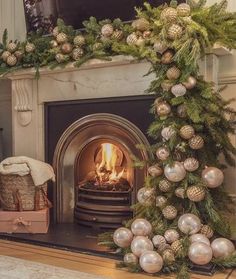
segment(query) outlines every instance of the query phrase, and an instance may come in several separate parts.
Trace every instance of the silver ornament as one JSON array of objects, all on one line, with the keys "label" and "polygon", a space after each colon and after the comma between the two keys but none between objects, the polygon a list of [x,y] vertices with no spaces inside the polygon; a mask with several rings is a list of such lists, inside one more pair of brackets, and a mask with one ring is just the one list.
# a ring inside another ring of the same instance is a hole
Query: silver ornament
[{"label": "silver ornament", "polygon": [[176,9],[179,16],[184,17],[189,16],[191,11],[191,9],[190,5],[189,5],[186,3],[182,3],[178,5]]},{"label": "silver ornament", "polygon": [[190,147],[191,148],[195,150],[201,149],[204,145],[204,141],[202,137],[198,135],[193,136],[188,142]]},{"label": "silver ornament", "polygon": [[162,129],[161,133],[162,137],[166,140],[168,140],[177,133],[176,132],[171,126],[168,127],[166,127]]},{"label": "silver ornament", "polygon": [[184,161],[184,167],[187,171],[192,172],[198,169],[199,167],[199,161],[196,159],[192,157],[188,158]]},{"label": "silver ornament", "polygon": [[163,265],[163,260],[162,258],[157,252],[153,251],[145,251],[141,256],[139,260],[139,263],[142,269],[146,272],[151,274],[159,272],[162,269]]},{"label": "silver ornament", "polygon": [[193,137],[195,132],[194,128],[190,125],[185,125],[183,126],[182,126],[179,132],[179,133],[182,138],[187,140],[192,138]]},{"label": "silver ornament", "polygon": [[167,203],[167,198],[163,196],[157,196],[156,199],[156,206],[162,208],[164,205],[165,207],[166,201]]},{"label": "silver ornament", "polygon": [[170,244],[179,239],[179,233],[174,229],[168,229],[164,234],[164,236],[167,242],[170,243]]},{"label": "silver ornament", "polygon": [[176,196],[183,199],[185,198],[185,189],[181,187],[177,187],[179,188],[176,188],[175,193]]},{"label": "silver ornament", "polygon": [[183,166],[183,164],[177,161],[174,161],[172,165],[168,164],[166,165],[164,169],[164,173],[167,179],[172,182],[178,182],[182,181],[185,177],[186,175],[186,171]]},{"label": "silver ornament", "polygon": [[131,230],[134,235],[137,236],[149,236],[152,231],[152,226],[149,221],[145,220],[147,219],[137,218],[139,219],[134,220],[131,226]]},{"label": "silver ornament", "polygon": [[110,37],[112,34],[114,30],[112,25],[110,24],[106,24],[102,26],[101,31],[102,36],[106,37]]},{"label": "silver ornament", "polygon": [[168,158],[170,154],[168,149],[165,147],[159,147],[156,152],[156,154],[157,158],[163,161],[167,159]]},{"label": "silver ornament", "polygon": [[148,173],[153,177],[156,177],[162,175],[163,173],[163,172],[162,168],[158,165],[157,164],[152,166],[151,165],[148,169]]},{"label": "silver ornament", "polygon": [[163,54],[167,49],[167,47],[165,43],[161,41],[155,41],[153,47],[154,51],[159,52],[157,53]]},{"label": "silver ornament", "polygon": [[167,70],[167,71],[166,75],[169,80],[175,80],[179,78],[181,74],[181,71],[175,66],[172,67]]},{"label": "silver ornament", "polygon": [[177,109],[177,113],[179,117],[184,118],[187,116],[187,109],[185,105],[183,104],[182,104],[178,106]]},{"label": "silver ornament", "polygon": [[170,105],[166,102],[162,102],[164,101],[160,102],[157,104],[156,105],[156,113],[160,116],[164,116],[168,115],[171,111],[171,109]]},{"label": "silver ornament", "polygon": [[189,248],[188,255],[189,259],[194,263],[198,265],[205,265],[209,263],[212,259],[213,254],[210,246],[202,242],[195,242],[191,244]]},{"label": "silver ornament", "polygon": [[152,243],[151,240],[144,236],[135,236],[131,243],[131,249],[132,253],[138,257],[140,257],[143,252],[148,251],[152,251],[153,249],[154,248]]},{"label": "silver ornament", "polygon": [[116,245],[122,248],[126,248],[129,247],[133,238],[133,234],[132,233],[129,229],[124,227],[120,227],[114,232],[113,236],[113,240]]},{"label": "silver ornament", "polygon": [[223,172],[219,169],[215,167],[209,167],[202,171],[202,178],[205,183],[206,183],[207,187],[211,188],[215,188],[219,186],[223,183],[224,177],[224,176]]},{"label": "silver ornament", "polygon": [[183,29],[180,25],[176,24],[172,24],[169,28],[167,32],[167,35],[169,39],[174,40],[178,39],[182,36],[183,30]]},{"label": "silver ornament", "polygon": [[217,258],[224,258],[231,255],[235,252],[235,247],[233,243],[229,240],[225,238],[216,238],[211,244],[211,249],[212,247],[214,257]]},{"label": "silver ornament", "polygon": [[195,78],[191,76],[189,76],[187,80],[188,81],[186,81],[182,83],[185,87],[185,88],[189,90],[193,89],[196,85],[197,81],[196,78]]},{"label": "silver ornament", "polygon": [[136,34],[135,33],[131,33],[131,34],[127,36],[126,41],[128,45],[136,45],[138,38]]},{"label": "silver ornament", "polygon": [[138,263],[138,257],[136,256],[132,253],[127,253],[126,255],[125,253],[123,260],[125,264],[134,264]]},{"label": "silver ornament", "polygon": [[191,234],[189,235],[195,234],[199,232],[201,228],[201,222],[198,216],[195,215],[190,213],[186,213],[186,214],[181,215],[178,221],[178,226],[179,230],[185,234]]},{"label": "silver ornament", "polygon": [[152,239],[152,241],[155,247],[157,248],[162,245],[165,244],[166,244],[166,238],[165,240],[164,236],[160,235],[155,235]]},{"label": "silver ornament", "polygon": [[137,195],[137,199],[140,204],[145,205],[151,205],[154,199],[154,194],[155,192],[153,188],[152,188],[143,187],[139,189]]},{"label": "silver ornament", "polygon": [[171,93],[177,97],[185,95],[186,93],[187,92],[185,87],[181,84],[178,84],[174,85],[171,89]]},{"label": "silver ornament", "polygon": [[172,185],[168,180],[164,179],[162,179],[159,183],[158,188],[159,186],[160,191],[165,192],[170,192],[172,189]]},{"label": "silver ornament", "polygon": [[169,220],[172,220],[176,218],[177,214],[177,210],[174,206],[170,205],[167,206],[162,209],[162,213],[164,217],[165,218]]},{"label": "silver ornament", "polygon": [[198,233],[199,234],[195,234],[191,235],[189,239],[191,243],[196,242],[202,242],[209,246],[210,246],[210,242],[209,240],[205,235]]}]

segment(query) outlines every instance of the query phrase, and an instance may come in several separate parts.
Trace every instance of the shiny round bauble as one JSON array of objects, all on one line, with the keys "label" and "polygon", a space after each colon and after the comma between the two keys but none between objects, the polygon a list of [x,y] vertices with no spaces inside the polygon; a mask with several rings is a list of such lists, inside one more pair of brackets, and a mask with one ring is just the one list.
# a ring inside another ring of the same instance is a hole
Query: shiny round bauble
[{"label": "shiny round bauble", "polygon": [[144,38],[141,37],[140,36],[136,42],[136,46],[137,46],[141,47],[145,45],[146,42]]},{"label": "shiny round bauble", "polygon": [[144,31],[142,35],[144,39],[147,39],[151,37],[152,33],[150,30],[146,30],[148,31]]},{"label": "shiny round bauble", "polygon": [[172,85],[171,92],[175,97],[177,97],[182,96],[186,94],[186,92],[187,92],[185,87],[181,84],[177,84],[173,86]]},{"label": "shiny round bauble", "polygon": [[184,199],[185,197],[185,189],[183,187],[179,187],[175,189],[175,195],[180,198]]},{"label": "shiny round bauble", "polygon": [[163,54],[167,49],[167,47],[165,43],[161,41],[157,40],[159,41],[155,41],[153,47],[154,51],[156,51],[158,53]]},{"label": "shiny round bauble", "polygon": [[152,231],[152,226],[148,220],[141,218],[137,218],[139,219],[134,220],[131,226],[131,230],[134,235],[137,236],[149,236]]},{"label": "shiny round bauble", "polygon": [[204,235],[208,238],[210,239],[214,234],[213,230],[212,229],[209,225],[203,225],[201,228],[200,233]]},{"label": "shiny round bauble", "polygon": [[185,234],[187,234],[191,235],[195,234],[199,232],[201,228],[201,222],[198,216],[195,215],[190,213],[186,213],[186,214],[181,215],[178,221],[178,226],[179,230]]},{"label": "shiny round bauble", "polygon": [[212,248],[208,245],[202,242],[194,242],[190,245],[189,249],[188,254],[189,259],[195,264],[200,265],[205,265],[209,263],[212,259],[213,254],[212,252]]},{"label": "shiny round bauble", "polygon": [[170,91],[171,87],[172,89],[173,83],[173,82],[169,80],[164,80],[161,84],[161,89],[162,87],[163,91]]},{"label": "shiny round bauble", "polygon": [[78,47],[84,46],[86,41],[85,42],[85,37],[81,35],[78,35],[74,37],[73,41],[75,46],[80,46]]},{"label": "shiny round bauble", "polygon": [[152,251],[153,249],[154,248],[151,240],[144,236],[135,236],[131,243],[131,249],[132,253],[138,257],[140,257],[143,252],[148,251]]},{"label": "shiny round bauble", "polygon": [[196,242],[202,242],[209,246],[210,246],[210,242],[209,240],[205,235],[198,233],[199,234],[195,234],[191,235],[189,239],[191,243]]},{"label": "shiny round bauble", "polygon": [[151,205],[154,199],[154,194],[155,192],[153,188],[151,188],[143,187],[139,189],[137,195],[137,199],[140,204],[149,206],[150,205]]},{"label": "shiny round bauble", "polygon": [[138,262],[138,257],[132,253],[127,253],[126,255],[125,253],[123,260],[125,264],[137,264]]},{"label": "shiny round bauble", "polygon": [[196,171],[199,167],[199,161],[196,159],[192,157],[188,158],[184,161],[183,165],[184,163],[184,167],[187,171],[191,172]]},{"label": "shiny round bauble", "polygon": [[175,22],[177,18],[177,10],[175,8],[169,7],[167,8],[165,8],[161,13],[160,18],[161,20],[169,23],[170,22]]},{"label": "shiny round bauble", "polygon": [[50,44],[51,48],[55,48],[58,47],[58,44],[56,40],[51,40],[49,44]]},{"label": "shiny round bauble", "polygon": [[177,109],[177,115],[181,118],[185,118],[187,115],[187,109],[185,105],[183,104],[182,104],[178,106]]},{"label": "shiny round bauble", "polygon": [[169,50],[166,51],[162,54],[161,59],[162,64],[168,64],[172,63],[174,55],[173,51]]},{"label": "shiny round bauble", "polygon": [[6,61],[7,65],[11,66],[15,66],[17,63],[17,59],[15,55],[11,54],[12,55],[8,56]]},{"label": "shiny round bauble", "polygon": [[122,30],[120,30],[116,29],[113,33],[112,35],[112,39],[114,39],[118,41],[121,41],[124,36],[124,34]]},{"label": "shiny round bauble", "polygon": [[172,182],[179,182],[183,180],[185,178],[186,174],[186,170],[184,168],[183,164],[177,161],[176,161],[172,163],[174,164],[167,164],[164,169],[164,173],[167,179]]},{"label": "shiny round bauble", "polygon": [[19,50],[18,50],[14,52],[14,54],[16,57],[18,61],[22,59],[23,55],[23,52]]},{"label": "shiny round bauble", "polygon": [[65,55],[61,53],[57,53],[55,56],[55,58],[58,63],[62,63],[66,61],[66,55]]},{"label": "shiny round bauble", "polygon": [[189,187],[188,188],[186,192],[188,199],[194,202],[199,202],[203,200],[204,200],[206,193],[205,189],[202,186],[194,185]]},{"label": "shiny round bauble", "polygon": [[204,141],[202,137],[198,135],[194,135],[188,142],[191,149],[196,150],[203,148],[204,145]]},{"label": "shiny round bauble", "polygon": [[179,253],[183,250],[183,246],[181,240],[178,240],[174,241],[171,245],[171,249],[173,250],[174,254],[178,254]]},{"label": "shiny round bauble", "polygon": [[178,39],[182,36],[183,30],[183,29],[180,25],[176,24],[172,24],[167,31],[167,36],[170,40],[174,40]]},{"label": "shiny round bauble", "polygon": [[172,189],[172,184],[166,179],[162,179],[159,183],[158,187],[161,192],[170,192]]},{"label": "shiny round bauble", "polygon": [[65,44],[64,42],[61,46],[61,50],[63,54],[67,54],[71,53],[71,52],[73,48],[71,44],[67,42]]},{"label": "shiny round bauble", "polygon": [[4,51],[1,56],[2,59],[5,63],[7,60],[7,58],[12,54],[8,51]]},{"label": "shiny round bauble", "polygon": [[162,168],[158,165],[152,165],[154,166],[150,166],[148,169],[148,173],[153,177],[156,177],[162,175],[163,173],[163,172]]},{"label": "shiny round bauble", "polygon": [[163,138],[163,139],[167,141],[168,140],[177,133],[176,132],[171,126],[167,127],[166,127],[162,129],[161,134]]},{"label": "shiny round bauble", "polygon": [[160,102],[156,105],[156,113],[160,116],[167,116],[169,113],[170,115],[171,109],[170,105],[166,102],[162,102],[164,101]]},{"label": "shiny round bauble", "polygon": [[190,5],[189,5],[186,3],[182,3],[178,5],[176,9],[179,16],[184,17],[189,16],[191,12],[191,8]]},{"label": "shiny round bauble", "polygon": [[167,206],[162,209],[162,213],[165,219],[170,220],[172,220],[176,218],[177,214],[177,209],[173,206],[171,205],[169,205]]},{"label": "shiny round bauble", "polygon": [[175,258],[174,251],[171,249],[167,249],[163,251],[162,256],[163,260],[165,264],[169,265],[175,262]]},{"label": "shiny round bauble", "polygon": [[185,87],[185,88],[189,90],[193,89],[196,85],[197,81],[196,78],[195,78],[191,76],[189,76],[187,80],[188,81],[186,81],[182,83]]},{"label": "shiny round bauble", "polygon": [[163,196],[157,196],[156,199],[156,206],[161,208],[164,207],[167,202],[167,198]]},{"label": "shiny round bauble", "polygon": [[179,237],[180,237],[178,232],[174,229],[167,229],[169,230],[165,231],[164,236],[167,242],[170,243],[170,244],[179,239]]},{"label": "shiny round bauble", "polygon": [[53,29],[52,33],[55,38],[59,33],[59,28],[57,26]]},{"label": "shiny round bauble", "polygon": [[156,152],[156,154],[157,158],[163,161],[167,159],[168,158],[170,154],[168,149],[165,147],[159,147]]},{"label": "shiny round bauble", "polygon": [[219,169],[215,167],[208,167],[202,171],[202,178],[203,180],[206,184],[208,188],[214,188],[218,187],[222,184],[224,179],[224,175],[222,171]]},{"label": "shiny round bauble", "polygon": [[176,66],[172,66],[174,67],[169,68],[166,73],[167,78],[170,80],[175,80],[179,78],[181,74],[181,72]]},{"label": "shiny round bauble", "polygon": [[102,36],[106,37],[110,37],[112,34],[114,30],[113,26],[111,25],[113,24],[106,24],[102,26],[101,31]]},{"label": "shiny round bauble", "polygon": [[164,236],[160,235],[155,235],[152,239],[152,240],[154,247],[158,248],[160,246],[164,244],[166,244],[166,238],[165,240]]},{"label": "shiny round bauble", "polygon": [[77,47],[73,49],[72,54],[72,58],[77,61],[78,60],[84,55],[84,50],[82,48],[78,47]]},{"label": "shiny round bauble", "polygon": [[179,133],[181,137],[182,138],[187,140],[192,138],[193,137],[195,132],[194,128],[190,125],[184,125],[186,126],[182,126],[179,132]]},{"label": "shiny round bauble", "polygon": [[28,53],[30,53],[34,52],[36,47],[34,47],[36,46],[32,43],[27,42],[25,47],[25,51]]},{"label": "shiny round bauble", "polygon": [[142,269],[146,272],[151,274],[159,272],[162,269],[163,265],[163,260],[162,258],[157,252],[153,251],[145,251],[141,256],[139,260],[139,263]]},{"label": "shiny round bauble", "polygon": [[213,256],[216,258],[224,258],[231,255],[235,252],[235,247],[233,243],[228,239],[224,238],[217,238],[211,243],[211,247],[213,251]]},{"label": "shiny round bauble", "polygon": [[127,36],[126,41],[128,45],[136,45],[137,41],[138,41],[138,37],[135,33],[131,33],[131,34]]},{"label": "shiny round bauble", "polygon": [[17,49],[17,44],[13,42],[10,42],[7,46],[7,50],[12,53],[16,51]]},{"label": "shiny round bauble", "polygon": [[144,18],[140,18],[135,20],[132,22],[132,27],[136,30],[143,32],[146,31],[150,29],[150,25],[149,21]]},{"label": "shiny round bauble", "polygon": [[60,44],[67,42],[68,38],[68,37],[65,33],[61,32],[62,33],[58,33],[58,35],[56,37],[56,41]]},{"label": "shiny round bauble", "polygon": [[120,247],[122,248],[126,248],[129,247],[133,238],[133,234],[132,233],[129,229],[124,227],[119,227],[121,228],[116,229],[113,235],[113,239],[115,244]]}]

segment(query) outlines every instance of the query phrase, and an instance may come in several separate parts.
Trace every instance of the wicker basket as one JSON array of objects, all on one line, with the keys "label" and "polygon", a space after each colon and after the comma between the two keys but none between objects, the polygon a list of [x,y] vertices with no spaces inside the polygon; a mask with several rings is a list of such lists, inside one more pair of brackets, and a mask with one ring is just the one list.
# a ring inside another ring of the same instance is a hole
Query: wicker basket
[{"label": "wicker basket", "polygon": [[11,175],[1,175],[0,178],[1,182],[0,183],[0,191],[1,203],[3,210],[14,211],[28,211],[44,209],[44,208],[51,207],[51,203],[47,200],[47,183],[36,187],[33,182],[31,175],[30,174],[25,176]]}]

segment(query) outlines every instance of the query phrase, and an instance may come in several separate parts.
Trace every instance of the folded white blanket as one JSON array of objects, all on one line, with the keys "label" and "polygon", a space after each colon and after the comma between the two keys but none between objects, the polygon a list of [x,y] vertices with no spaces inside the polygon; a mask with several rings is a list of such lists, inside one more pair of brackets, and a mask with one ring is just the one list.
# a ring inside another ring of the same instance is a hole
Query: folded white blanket
[{"label": "folded white blanket", "polygon": [[10,157],[4,160],[0,163],[0,174],[7,175],[18,175],[23,176],[29,174],[31,174],[31,176],[36,187],[43,184],[49,180],[51,180],[55,181],[55,175],[52,167],[48,164],[44,162],[40,161],[24,156],[20,156],[16,157]]}]

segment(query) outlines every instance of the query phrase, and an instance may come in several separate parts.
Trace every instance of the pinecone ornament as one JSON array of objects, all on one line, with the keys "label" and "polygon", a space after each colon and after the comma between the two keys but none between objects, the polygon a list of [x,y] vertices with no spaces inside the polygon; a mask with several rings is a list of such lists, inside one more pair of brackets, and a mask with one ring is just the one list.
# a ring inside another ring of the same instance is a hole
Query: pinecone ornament
[{"label": "pinecone ornament", "polygon": [[178,240],[174,241],[171,245],[171,248],[174,252],[175,255],[179,253],[183,250],[183,246],[180,240]]},{"label": "pinecone ornament", "polygon": [[170,183],[167,179],[163,179],[159,182],[159,186],[158,184],[160,191],[165,192],[170,192],[172,190],[172,186],[171,181]]},{"label": "pinecone ornament", "polygon": [[7,50],[12,53],[16,51],[17,49],[17,44],[12,42],[10,42],[7,46]]},{"label": "pinecone ornament", "polygon": [[158,248],[160,246],[166,244],[166,238],[165,240],[164,236],[160,235],[155,235],[152,239],[152,240],[154,247]]},{"label": "pinecone ornament", "polygon": [[78,46],[80,47],[86,44],[84,43],[86,42],[85,39],[85,37],[81,35],[78,35],[74,37],[73,41],[75,46]]},{"label": "pinecone ornament", "polygon": [[199,167],[199,161],[196,159],[192,157],[188,158],[184,161],[184,167],[187,171],[192,172],[198,169]]},{"label": "pinecone ornament", "polygon": [[112,33],[113,35],[114,29],[112,25],[112,24],[106,24],[102,26],[101,31],[102,36],[107,37],[111,37]]},{"label": "pinecone ornament", "polygon": [[57,26],[53,29],[52,33],[54,37],[58,37],[57,36],[59,33],[59,28]]},{"label": "pinecone ornament", "polygon": [[55,56],[55,58],[58,63],[62,63],[66,61],[66,55],[65,55],[61,53],[57,53]]},{"label": "pinecone ornament", "polygon": [[181,71],[175,66],[172,67],[167,70],[167,71],[166,75],[169,80],[175,80],[179,78],[181,74]]},{"label": "pinecone ornament", "polygon": [[7,60],[7,58],[12,54],[8,51],[4,51],[1,56],[2,59],[5,63]]},{"label": "pinecone ornament", "polygon": [[185,189],[183,187],[179,187],[175,189],[175,195],[180,198],[184,199],[185,197]]},{"label": "pinecone ornament", "polygon": [[164,209],[163,207],[162,213],[165,219],[166,218],[168,220],[172,220],[176,218],[177,214],[177,210],[174,206],[170,205],[166,206]]},{"label": "pinecone ornament", "polygon": [[206,237],[210,239],[214,234],[213,230],[212,229],[209,225],[203,225],[200,231],[200,233],[205,235]]},{"label": "pinecone ornament", "polygon": [[7,65],[11,66],[15,66],[17,63],[17,59],[15,55],[11,54],[11,55],[7,57],[6,61]]},{"label": "pinecone ornament", "polygon": [[184,3],[180,4],[179,4],[176,9],[177,9],[177,12],[179,16],[183,17],[187,17],[189,16],[191,12],[191,8],[188,4]]},{"label": "pinecone ornament", "polygon": [[174,85],[171,89],[171,93],[177,97],[185,95],[186,93],[187,92],[185,87],[181,84],[178,84]]},{"label": "pinecone ornament", "polygon": [[30,53],[34,52],[35,48],[35,45],[32,43],[30,43],[28,42],[25,47],[25,51],[28,53]]},{"label": "pinecone ornament", "polygon": [[63,54],[70,54],[71,53],[73,48],[71,44],[67,42],[65,44],[64,42],[61,46],[61,50]]},{"label": "pinecone ornament", "polygon": [[178,106],[177,109],[177,115],[181,118],[185,118],[187,115],[187,109],[185,105],[183,104],[182,104]]},{"label": "pinecone ornament", "polygon": [[153,47],[154,51],[159,52],[157,53],[163,54],[167,49],[168,48],[164,42],[157,40],[159,41],[155,41]]},{"label": "pinecone ornament", "polygon": [[169,50],[168,50],[164,52],[161,58],[162,65],[163,64],[168,64],[172,63],[174,55],[173,51]]},{"label": "pinecone ornament", "polygon": [[51,40],[50,43],[51,48],[55,48],[58,47],[58,44],[56,40]]},{"label": "pinecone ornament", "polygon": [[193,127],[190,125],[186,125],[182,127],[181,128],[179,132],[179,133],[182,138],[187,140],[192,138],[193,137],[195,132]]},{"label": "pinecone ornament", "polygon": [[136,44],[138,40],[138,38],[136,34],[135,33],[131,33],[131,34],[127,36],[126,41],[128,45],[136,45]]},{"label": "pinecone ornament", "polygon": [[165,91],[169,91],[173,86],[173,82],[169,80],[164,80],[161,84],[161,86],[164,92]]},{"label": "pinecone ornament", "polygon": [[62,32],[60,34],[59,32],[57,36],[56,37],[56,41],[59,43],[57,44],[62,44],[66,42],[67,42],[68,38],[67,34],[66,34]]},{"label": "pinecone ornament", "polygon": [[179,39],[182,35],[183,32],[183,28],[179,25],[175,24],[172,24],[169,28],[167,32],[167,35],[170,40],[174,40]]},{"label": "pinecone ornament", "polygon": [[142,32],[146,31],[150,29],[150,25],[149,21],[144,18],[140,18],[138,19],[133,21],[132,23],[132,27],[137,30]]},{"label": "pinecone ornament", "polygon": [[189,143],[190,148],[194,149],[192,150],[197,150],[203,148],[204,144],[204,141],[202,137],[198,135],[193,136],[191,139],[190,139],[188,143]]},{"label": "pinecone ornament", "polygon": [[82,48],[78,47],[74,49],[73,48],[72,54],[72,58],[77,61],[78,60],[84,55],[84,52]]},{"label": "pinecone ornament", "polygon": [[112,35],[112,39],[114,39],[118,41],[121,41],[123,38],[124,34],[122,30],[120,30],[116,29],[113,33]]},{"label": "pinecone ornament", "polygon": [[174,263],[175,261],[175,257],[174,253],[172,249],[167,249],[163,251],[162,256],[164,263],[168,265]]},{"label": "pinecone ornament", "polygon": [[195,202],[199,202],[203,200],[205,197],[206,192],[204,188],[200,186],[196,185],[192,186],[190,186],[187,190],[187,195],[188,199]]},{"label": "pinecone ornament", "polygon": [[165,8],[161,13],[160,18],[162,21],[169,22],[175,22],[177,18],[177,10],[175,8],[169,7],[167,8]]}]

